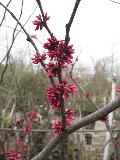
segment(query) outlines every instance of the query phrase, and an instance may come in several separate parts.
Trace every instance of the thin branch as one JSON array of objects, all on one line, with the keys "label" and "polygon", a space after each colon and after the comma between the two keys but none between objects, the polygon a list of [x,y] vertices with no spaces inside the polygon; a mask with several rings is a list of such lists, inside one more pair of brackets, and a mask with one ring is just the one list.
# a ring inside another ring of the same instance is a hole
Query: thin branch
[{"label": "thin branch", "polygon": [[[23,27],[25,27],[25,26],[32,16],[37,8],[37,5],[33,11],[24,24]],[[18,31],[18,32],[14,38],[15,40],[17,36],[20,32],[24,33],[24,32],[20,30],[22,29],[18,30],[16,27],[16,31]],[[7,54],[6,54],[0,63],[0,67],[1,65],[6,58],[7,56]],[[15,29],[10,26],[6,26],[4,27],[8,27],[14,30]],[[39,42],[42,44],[40,41]],[[3,25],[2,24],[2,26],[3,26]]]},{"label": "thin branch", "polygon": [[112,0],[108,0],[110,1],[117,4],[120,4],[120,2],[119,2]]},{"label": "thin branch", "polygon": [[[3,17],[1,21],[0,26],[1,27],[5,18],[6,14],[6,8],[3,16]],[[9,0],[9,1],[6,6],[7,7],[10,5],[11,1],[12,0]]]},{"label": "thin branch", "polygon": [[29,39],[32,45],[35,49],[37,52],[38,50],[35,44],[32,39],[27,32],[23,26],[14,14],[4,5],[0,2],[0,5],[4,7],[11,15],[16,21],[20,26],[26,35]]},{"label": "thin branch", "polygon": [[74,6],[74,8],[69,21],[66,25],[66,31],[65,42],[66,46],[69,42],[70,40],[69,34],[71,26],[75,16],[77,10],[80,2],[82,1],[80,0],[76,0],[76,2]]},{"label": "thin branch", "polygon": [[[0,84],[0,86],[3,81],[3,78],[8,66],[8,62],[10,55],[9,57],[10,53],[10,52],[14,43],[15,39],[17,35],[15,37],[16,28],[17,30],[18,22],[15,27],[13,32],[12,41],[10,46],[7,52],[6,57],[7,57],[6,64],[3,71],[1,75]],[[20,20],[22,15],[23,5],[23,0],[22,1],[21,8],[20,15],[18,20]],[[7,46],[7,48],[8,48],[8,47]]]}]

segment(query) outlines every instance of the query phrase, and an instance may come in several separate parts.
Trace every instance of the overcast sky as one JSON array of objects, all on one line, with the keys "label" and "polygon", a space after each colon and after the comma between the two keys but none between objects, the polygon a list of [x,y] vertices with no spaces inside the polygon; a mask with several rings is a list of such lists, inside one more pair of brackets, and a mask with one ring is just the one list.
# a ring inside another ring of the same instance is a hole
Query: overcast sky
[{"label": "overcast sky", "polygon": [[[111,56],[113,52],[116,60],[120,63],[120,5],[109,0],[82,0],[77,11],[77,13],[71,28],[70,36],[71,38],[71,43],[73,44],[76,51],[75,56],[77,56],[80,52],[79,61],[89,64],[92,63],[90,56],[95,62],[97,58],[98,59],[108,56]],[[65,35],[65,25],[68,21],[72,11],[75,1],[76,0],[41,0],[45,12],[47,11],[48,15],[51,17],[48,24],[55,36],[59,39],[64,39]],[[0,46],[1,54],[0,58],[2,59],[3,55],[5,55],[6,51],[6,45],[10,45],[13,30],[7,27],[7,30],[5,26],[6,25],[11,27],[15,27],[15,22],[8,13],[6,19],[6,20],[0,30]],[[35,28],[32,24],[32,20],[34,20],[37,18],[35,16],[39,14],[39,9],[36,9],[35,13],[34,13],[29,21],[25,27],[27,31],[31,34],[37,34],[37,35],[43,44],[49,36],[44,29],[43,31],[39,31],[35,32],[34,30]],[[29,51],[28,44],[26,41],[26,37],[24,33],[20,33],[16,41],[12,50],[12,54],[14,55],[21,50],[25,52],[27,57]],[[27,19],[33,11],[37,5],[35,0],[24,0],[24,8],[21,23],[24,24]],[[13,0],[9,7],[12,11],[18,17],[20,12],[21,0]],[[2,17],[4,11],[0,5],[0,17]],[[5,5],[9,0],[0,0]],[[39,49],[41,50],[42,46],[38,43],[37,44]],[[34,50],[31,50],[31,54],[30,56],[34,54]],[[6,37],[8,37],[8,42],[6,43]],[[29,60],[29,55],[28,58]]]}]

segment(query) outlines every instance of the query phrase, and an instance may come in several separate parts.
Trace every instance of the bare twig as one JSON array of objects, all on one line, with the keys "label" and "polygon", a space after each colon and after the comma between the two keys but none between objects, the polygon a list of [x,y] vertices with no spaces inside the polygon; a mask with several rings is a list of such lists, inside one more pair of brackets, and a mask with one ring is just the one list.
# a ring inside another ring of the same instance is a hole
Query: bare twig
[{"label": "bare twig", "polygon": [[[37,5],[33,11],[24,24],[23,27],[25,27],[25,26],[34,13],[37,8]],[[16,27],[16,32],[17,31],[19,32],[15,35],[14,39],[16,39],[16,38],[20,32],[24,33],[24,32],[20,30],[22,29],[18,30]],[[1,65],[6,58],[7,56],[7,54],[6,54],[0,63],[0,67]],[[6,26],[4,27],[8,27],[14,30],[15,28],[14,28],[10,26]],[[42,44],[40,41],[39,42]],[[2,26],[3,26],[3,25],[2,24]]]},{"label": "bare twig", "polygon": [[[5,18],[6,14],[6,9],[3,16],[3,17],[1,21],[0,26],[1,27]],[[9,0],[9,1],[6,6],[7,7],[10,5],[11,1],[12,0]]]},{"label": "bare twig", "polygon": [[110,1],[117,4],[120,4],[120,2],[119,2],[112,0],[108,0]]},{"label": "bare twig", "polygon": [[32,45],[37,52],[38,50],[35,44],[32,39],[27,32],[23,26],[14,14],[2,3],[0,1],[0,5],[4,7],[11,15],[16,21],[20,26],[26,35],[29,39]]},{"label": "bare twig", "polygon": [[[9,57],[10,53],[11,50],[15,40],[15,37],[18,35],[15,36],[16,29],[18,25],[18,23],[17,23],[15,28],[14,28],[12,40],[11,44],[7,52],[6,57],[7,57],[6,64],[3,71],[1,75],[0,84],[0,86],[3,81],[3,77],[5,73],[6,69],[7,71]],[[18,20],[20,20],[21,16],[22,16],[23,4],[23,0],[22,0],[21,9],[20,15]],[[8,48],[8,47],[7,46],[7,48]]]},{"label": "bare twig", "polygon": [[69,42],[70,40],[69,34],[71,26],[75,16],[77,10],[80,2],[82,0],[76,0],[76,4],[75,2],[74,8],[69,21],[66,25],[66,31],[65,42],[66,46]]}]

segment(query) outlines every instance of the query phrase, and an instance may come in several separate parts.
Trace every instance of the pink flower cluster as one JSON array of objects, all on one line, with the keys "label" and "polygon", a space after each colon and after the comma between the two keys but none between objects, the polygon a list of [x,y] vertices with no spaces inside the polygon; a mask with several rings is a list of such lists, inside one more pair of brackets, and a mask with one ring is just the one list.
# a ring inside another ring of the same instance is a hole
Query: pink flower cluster
[{"label": "pink flower cluster", "polygon": [[34,120],[38,118],[38,112],[33,110],[33,111],[28,112],[27,116],[33,121]]},{"label": "pink flower cluster", "polygon": [[58,41],[54,35],[53,37],[49,38],[47,43],[45,43],[43,47],[46,49],[47,49],[47,54],[52,62],[52,60],[57,61],[59,61],[60,65],[64,67],[65,64],[69,64],[73,62],[70,60],[74,57],[72,55],[74,52],[73,45],[67,45],[66,47],[65,42],[66,41],[62,40]]},{"label": "pink flower cluster", "polygon": [[31,58],[33,63],[36,64],[40,63],[41,61],[46,59],[47,58],[45,53],[41,54],[38,52],[37,51],[34,58]]},{"label": "pink flower cluster", "polygon": [[53,133],[54,135],[58,135],[62,134],[62,122],[58,119],[54,120],[53,119],[52,126]]},{"label": "pink flower cluster", "polygon": [[[35,17],[38,17],[36,18],[38,19],[32,22],[35,26],[36,25],[35,31],[39,29],[42,30],[43,26],[44,28],[44,23],[41,17],[41,15]],[[49,20],[50,18],[50,16],[47,16],[47,12],[44,16],[45,21]]]},{"label": "pink flower cluster", "polygon": [[30,121],[25,121],[23,125],[23,134],[26,135],[30,134],[31,133],[32,125]]},{"label": "pink flower cluster", "polygon": [[9,160],[19,160],[21,158],[21,154],[16,152],[13,150],[9,151],[6,151],[5,153],[5,157]]},{"label": "pink flower cluster", "polygon": [[56,108],[60,109],[61,107],[60,98],[60,94],[63,89],[63,94],[62,96],[64,100],[68,99],[70,94],[76,93],[77,92],[77,88],[75,84],[69,85],[68,85],[64,83],[62,84],[57,84],[53,87],[49,86],[47,90],[47,95],[48,101],[52,108],[52,109]]},{"label": "pink flower cluster", "polygon": [[75,114],[71,108],[67,108],[65,112],[66,122],[66,124],[67,126],[71,124],[71,123],[75,118]]},{"label": "pink flower cluster", "polygon": [[48,75],[48,76],[57,77],[58,77],[58,71],[59,67],[58,62],[52,63],[54,62],[49,62],[46,66],[46,71]]},{"label": "pink flower cluster", "polygon": [[[52,122],[52,127],[53,133],[54,135],[58,135],[62,134],[62,124],[61,120],[57,119]],[[69,126],[71,124],[75,117],[75,113],[73,112],[71,108],[67,108],[69,109],[66,109],[65,113],[66,121],[66,126]]]},{"label": "pink flower cluster", "polygon": [[63,85],[59,84],[56,84],[55,87],[49,86],[47,90],[47,97],[48,101],[52,108],[52,109],[57,108],[61,109],[60,108],[60,98],[61,86]]},{"label": "pink flower cluster", "polygon": [[77,88],[75,84],[70,84],[72,85],[65,85],[64,88],[63,99],[65,100],[69,98],[69,94],[72,94],[77,93]]}]

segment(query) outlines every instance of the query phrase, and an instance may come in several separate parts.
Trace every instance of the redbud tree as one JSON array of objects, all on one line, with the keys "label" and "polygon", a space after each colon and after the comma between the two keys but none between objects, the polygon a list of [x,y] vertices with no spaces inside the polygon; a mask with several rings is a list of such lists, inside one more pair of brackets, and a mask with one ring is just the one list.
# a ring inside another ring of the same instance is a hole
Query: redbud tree
[{"label": "redbud tree", "polygon": [[[48,40],[42,45],[44,52],[39,52],[34,41],[37,37],[34,35],[29,35],[28,33],[20,22],[12,12],[0,2],[0,5],[4,7],[18,23],[26,35],[27,36],[26,40],[34,47],[35,51],[34,57],[31,58],[32,63],[35,65],[39,64],[43,67],[46,74],[49,78],[51,83],[46,89],[46,94],[49,105],[51,109],[59,113],[60,116],[52,121],[51,122],[51,129],[54,137],[43,149],[39,154],[32,158],[32,160],[45,160],[50,154],[52,150],[61,140],[82,127],[94,121],[101,120],[105,122],[107,126],[110,132],[108,117],[106,116],[111,112],[120,107],[120,102],[119,98],[95,112],[90,115],[80,119],[79,121],[76,121],[75,114],[73,110],[74,106],[68,106],[69,99],[73,94],[78,94],[78,90],[82,92],[86,98],[88,98],[96,109],[98,108],[91,99],[91,92],[84,92],[80,86],[79,86],[70,73],[70,77],[73,83],[70,83],[63,72],[68,69],[72,62],[75,51],[74,45],[70,43],[70,38],[69,33],[79,5],[82,0],[76,0],[73,10],[70,16],[69,22],[66,25],[66,33],[65,37],[61,37],[59,40],[50,29],[47,23],[49,21],[50,23],[50,17],[49,13],[43,11],[42,5],[40,0],[36,0],[40,10],[40,12],[32,22],[32,26],[33,24],[36,32],[39,33],[42,29],[46,29],[49,34]],[[33,121],[37,119],[39,115],[38,111],[35,109],[28,112],[25,116],[23,120],[16,122],[11,126],[11,130],[7,132],[2,142],[3,152],[4,150],[4,156],[9,160],[15,160],[24,159],[22,150],[25,146],[24,141],[27,136],[31,133]],[[17,139],[14,139],[12,143],[14,149],[6,150],[5,146],[6,140],[10,138],[13,134],[15,128],[20,128],[18,127],[22,126],[22,136]],[[20,148],[19,153],[16,149]],[[116,156],[118,159],[117,150],[116,152]],[[119,92],[119,87],[117,89]]]}]

